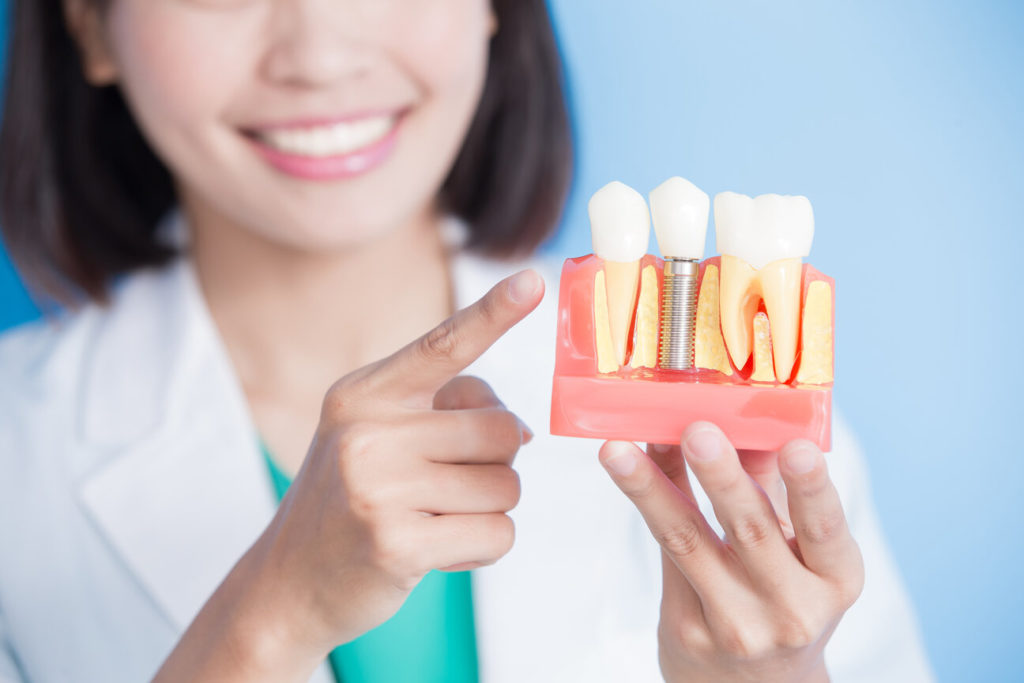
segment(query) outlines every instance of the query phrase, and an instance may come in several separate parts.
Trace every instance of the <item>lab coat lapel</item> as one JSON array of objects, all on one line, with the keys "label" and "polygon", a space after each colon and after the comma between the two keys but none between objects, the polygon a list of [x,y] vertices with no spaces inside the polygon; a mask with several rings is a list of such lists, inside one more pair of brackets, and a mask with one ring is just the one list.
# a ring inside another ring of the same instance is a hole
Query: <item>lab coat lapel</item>
[{"label": "lab coat lapel", "polygon": [[135,276],[128,281],[85,370],[93,375],[87,380],[81,428],[83,446],[97,454],[98,467],[79,486],[81,501],[103,535],[173,623],[184,629],[232,566],[258,536],[273,514],[274,503],[258,448],[257,437],[241,391],[199,291],[190,261],[184,259],[163,272]]}]

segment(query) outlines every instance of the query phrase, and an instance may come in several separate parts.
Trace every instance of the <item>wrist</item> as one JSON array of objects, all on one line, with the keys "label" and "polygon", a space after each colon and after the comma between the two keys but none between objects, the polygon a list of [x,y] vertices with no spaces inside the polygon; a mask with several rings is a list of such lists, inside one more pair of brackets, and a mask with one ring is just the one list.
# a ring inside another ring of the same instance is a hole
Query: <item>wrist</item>
[{"label": "wrist", "polygon": [[237,618],[233,619],[229,643],[255,672],[281,672],[286,669],[309,668],[310,675],[329,652],[333,645],[327,633],[315,627],[318,622],[306,607],[308,600],[294,591],[280,564],[275,561],[268,535],[272,533],[269,529],[239,561],[224,583],[237,608]]}]

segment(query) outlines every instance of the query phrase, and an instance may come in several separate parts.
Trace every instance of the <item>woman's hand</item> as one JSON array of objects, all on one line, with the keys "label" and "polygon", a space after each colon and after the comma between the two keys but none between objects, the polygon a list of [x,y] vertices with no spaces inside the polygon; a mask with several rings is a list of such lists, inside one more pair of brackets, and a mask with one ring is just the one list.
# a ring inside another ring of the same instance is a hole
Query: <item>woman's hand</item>
[{"label": "woman's hand", "polygon": [[[809,441],[792,441],[777,453],[737,452],[715,425],[699,421],[684,431],[680,447],[650,446],[646,454],[630,442],[606,442],[599,457],[619,487],[636,504],[662,549],[663,589],[659,635],[660,666],[667,681],[802,681],[827,679],[822,650],[842,616],[859,595],[863,582],[863,565],[858,546],[850,534],[836,489],[830,481],[821,451]],[[726,534],[719,538],[697,508],[688,479],[687,464],[703,487]]]},{"label": "woman's hand", "polygon": [[[507,513],[519,502],[520,482],[511,464],[520,446],[533,436],[523,423],[502,404],[483,380],[456,376],[537,306],[543,294],[543,281],[534,271],[525,271],[499,283],[481,299],[393,355],[336,381],[323,400],[320,422],[304,463],[270,526],[209,601],[162,670],[167,679],[305,680],[332,647],[363,634],[393,616],[424,575],[432,569],[463,570],[493,563],[512,548],[515,528]],[[220,636],[226,638],[208,666],[196,666],[195,654],[204,655],[203,640]]]}]

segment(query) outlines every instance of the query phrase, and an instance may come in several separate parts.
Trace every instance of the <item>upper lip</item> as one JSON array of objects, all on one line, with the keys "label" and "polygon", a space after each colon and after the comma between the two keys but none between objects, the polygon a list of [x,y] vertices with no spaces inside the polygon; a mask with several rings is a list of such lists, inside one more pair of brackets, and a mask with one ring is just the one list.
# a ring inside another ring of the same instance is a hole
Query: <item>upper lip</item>
[{"label": "upper lip", "polygon": [[361,110],[356,112],[341,114],[303,115],[287,118],[280,118],[244,126],[241,128],[247,132],[258,133],[286,129],[294,129],[320,127],[372,118],[387,116],[398,117],[405,113],[406,108],[381,108]]}]

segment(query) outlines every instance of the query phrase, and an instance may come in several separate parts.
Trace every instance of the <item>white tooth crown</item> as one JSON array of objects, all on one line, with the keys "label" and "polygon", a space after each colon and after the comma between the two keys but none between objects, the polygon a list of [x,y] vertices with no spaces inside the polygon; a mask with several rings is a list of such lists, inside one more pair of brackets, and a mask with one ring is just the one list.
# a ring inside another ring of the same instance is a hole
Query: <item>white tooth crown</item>
[{"label": "white tooth crown", "polygon": [[767,194],[753,198],[733,192],[724,192],[717,194],[714,201],[717,249],[720,254],[734,256],[759,269],[776,260],[795,257],[802,258],[809,254],[814,234],[813,212],[809,200],[803,196]]},{"label": "white tooth crown", "polygon": [[398,120],[392,115],[385,115],[315,127],[268,130],[259,133],[259,137],[264,143],[288,153],[317,157],[326,157],[346,154],[365,147],[381,139],[392,130]]},{"label": "white tooth crown", "polygon": [[588,208],[592,231],[593,252],[604,260],[624,263],[638,261],[647,253],[650,231],[650,214],[645,200],[637,191],[618,181],[613,181],[596,192],[589,201]]},{"label": "white tooth crown", "polygon": [[652,217],[659,248],[664,256],[696,260],[700,260],[704,253],[710,202],[709,196],[690,181],[677,176],[667,180],[652,191],[649,196]]}]

